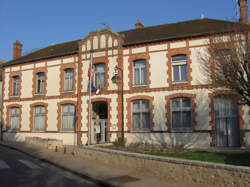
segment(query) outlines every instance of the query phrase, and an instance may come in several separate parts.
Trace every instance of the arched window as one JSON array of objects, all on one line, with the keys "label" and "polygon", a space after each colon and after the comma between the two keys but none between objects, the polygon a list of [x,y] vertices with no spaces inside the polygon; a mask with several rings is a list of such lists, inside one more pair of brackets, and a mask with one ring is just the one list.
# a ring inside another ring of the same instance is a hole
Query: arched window
[{"label": "arched window", "polygon": [[39,94],[44,94],[45,90],[45,72],[39,72],[37,73],[36,74],[36,93]]},{"label": "arched window", "polygon": [[106,76],[105,71],[105,64],[103,63],[99,63],[94,65],[95,75],[95,87],[99,89],[104,89],[105,87],[105,81],[106,77],[104,76]]},{"label": "arched window", "polygon": [[67,68],[69,69],[65,69],[64,72],[64,91],[71,91],[73,90],[74,78],[74,69],[72,68]]},{"label": "arched window", "polygon": [[172,56],[171,61],[172,59],[172,78],[173,82],[186,82],[188,80],[187,67],[187,56],[184,54],[177,54],[179,55]]},{"label": "arched window", "polygon": [[65,104],[61,106],[62,108],[62,130],[65,131],[72,131],[74,130],[75,116],[75,105],[71,104]]},{"label": "arched window", "polygon": [[35,132],[36,131],[44,131],[45,129],[45,106],[36,106],[33,108],[34,112],[34,124],[33,124]]},{"label": "arched window", "polygon": [[146,85],[147,81],[146,72],[146,60],[142,59],[140,60],[135,60],[133,63],[133,68],[134,78],[133,82],[134,80],[134,85]]},{"label": "arched window", "polygon": [[192,101],[190,98],[182,97],[184,98],[179,97],[181,98],[175,98],[171,100],[171,107],[172,125],[172,129],[177,131],[188,130],[192,130]]},{"label": "arched window", "polygon": [[12,79],[12,84],[13,82],[12,89],[12,96],[19,96],[20,82],[20,76],[13,76]]},{"label": "arched window", "polygon": [[10,130],[18,130],[20,125],[20,108],[16,107],[13,107],[9,109],[10,111],[9,110],[10,117],[9,115],[10,121]]},{"label": "arched window", "polygon": [[147,130],[149,130],[150,126],[150,118],[149,101],[147,100],[135,100],[131,103],[133,103],[132,108],[132,126],[134,131]]}]

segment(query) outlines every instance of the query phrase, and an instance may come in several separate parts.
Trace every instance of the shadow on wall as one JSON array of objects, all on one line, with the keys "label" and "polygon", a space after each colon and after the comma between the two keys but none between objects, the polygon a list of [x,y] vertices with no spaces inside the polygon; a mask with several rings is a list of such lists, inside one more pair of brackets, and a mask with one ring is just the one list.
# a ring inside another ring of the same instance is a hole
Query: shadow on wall
[{"label": "shadow on wall", "polygon": [[[192,107],[195,107],[194,111],[192,111],[192,122],[193,130],[173,131],[171,128],[171,119],[166,119],[166,116],[165,112],[167,112],[165,107],[162,103],[158,103],[158,104],[154,106],[154,132],[134,132],[126,134],[126,139],[128,144],[133,143],[139,143],[160,144],[165,145],[171,147],[182,146],[185,148],[205,148],[210,147],[211,139],[210,135],[210,131],[211,127],[209,125],[210,118],[209,115],[210,111],[209,107],[208,90],[204,91],[200,91],[196,94],[196,98],[194,100],[195,103],[192,103]],[[166,123],[169,123],[170,128],[169,130]],[[172,115],[167,115],[168,116]]]},{"label": "shadow on wall", "polygon": [[3,131],[2,133],[3,137],[3,141],[16,142],[24,142],[25,140],[25,136],[24,136],[19,133],[15,131]]}]

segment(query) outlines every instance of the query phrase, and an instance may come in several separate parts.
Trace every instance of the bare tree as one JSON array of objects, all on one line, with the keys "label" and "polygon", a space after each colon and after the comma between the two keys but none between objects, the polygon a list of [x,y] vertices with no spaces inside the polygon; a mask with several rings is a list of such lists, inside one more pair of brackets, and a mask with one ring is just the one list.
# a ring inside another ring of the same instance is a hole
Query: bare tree
[{"label": "bare tree", "polygon": [[232,91],[237,97],[241,104],[245,104],[250,106],[250,39],[249,30],[236,30],[229,33],[224,34],[220,35],[214,35],[209,37],[209,44],[205,54],[200,54],[201,64],[201,68],[202,72],[204,72],[206,77],[211,81],[212,80],[213,89],[216,88],[223,87],[228,89]]}]

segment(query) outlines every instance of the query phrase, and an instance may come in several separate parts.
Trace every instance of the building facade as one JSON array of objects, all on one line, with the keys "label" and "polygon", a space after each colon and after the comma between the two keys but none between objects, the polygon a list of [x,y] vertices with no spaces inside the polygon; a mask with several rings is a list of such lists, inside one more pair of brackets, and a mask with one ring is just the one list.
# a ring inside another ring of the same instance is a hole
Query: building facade
[{"label": "building facade", "polygon": [[[14,59],[4,64],[3,71],[3,118],[4,140],[24,141],[26,137],[33,137],[50,138],[63,140],[64,144],[87,144],[89,133],[91,138],[91,143],[101,143],[115,141],[121,134],[123,125],[127,143],[138,142],[161,143],[174,145],[183,144],[187,147],[208,147],[212,146],[231,147],[250,146],[250,124],[249,107],[237,104],[234,100],[227,97],[231,92],[222,88],[215,91],[212,79],[207,79],[200,67],[200,55],[204,54],[211,41],[208,37],[212,34],[219,37],[227,37],[226,34],[231,28],[239,23],[208,19],[201,19],[169,24],[145,27],[138,21],[135,29],[119,32],[114,32],[109,29],[98,30],[91,32],[83,39],[50,46],[24,56],[20,52],[22,45],[17,41],[14,45]],[[91,71],[94,86],[102,91],[99,95],[92,91],[90,106],[88,89],[89,73],[89,62],[93,54],[93,67]],[[123,80],[116,83],[112,82],[112,77],[117,74]],[[92,123],[88,124],[90,116]]]}]

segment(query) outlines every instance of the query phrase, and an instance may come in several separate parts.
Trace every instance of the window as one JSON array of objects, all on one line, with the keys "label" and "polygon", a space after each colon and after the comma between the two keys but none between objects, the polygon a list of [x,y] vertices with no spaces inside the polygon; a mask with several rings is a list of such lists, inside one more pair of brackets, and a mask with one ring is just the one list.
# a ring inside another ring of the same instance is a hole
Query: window
[{"label": "window", "polygon": [[215,58],[218,62],[222,62],[227,63],[228,61],[232,56],[232,51],[229,49],[220,49],[216,51],[215,52]]},{"label": "window", "polygon": [[172,129],[175,130],[191,130],[192,128],[191,124],[192,120],[191,112],[192,108],[191,99],[189,98],[176,98],[171,100],[171,104],[172,120]]},{"label": "window", "polygon": [[74,70],[71,68],[64,70],[64,91],[71,91],[73,90],[74,74]]},{"label": "window", "polygon": [[188,80],[187,73],[187,56],[185,55],[176,55],[172,57],[172,66],[173,72],[172,79],[173,77],[173,82],[186,82]]},{"label": "window", "polygon": [[18,96],[19,95],[20,83],[20,77],[18,76],[13,76],[12,81],[13,79],[13,85],[12,96]]},{"label": "window", "polygon": [[40,72],[36,74],[36,93],[39,94],[43,94],[45,91],[45,74],[44,72]]},{"label": "window", "polygon": [[37,131],[44,131],[45,129],[45,107],[43,106],[38,106],[34,107],[34,130]]},{"label": "window", "polygon": [[13,130],[17,130],[19,129],[20,115],[20,109],[17,107],[12,107],[14,108],[10,108],[10,129]]},{"label": "window", "polygon": [[100,64],[96,64],[94,65],[95,69],[95,87],[99,89],[104,89],[105,87],[105,64],[101,63]]},{"label": "window", "polygon": [[146,85],[146,79],[147,81],[146,74],[146,61],[144,60],[137,60],[135,61],[134,62],[134,85]]},{"label": "window", "polygon": [[215,55],[220,57],[221,56],[226,57],[227,56],[231,56],[231,52],[232,53],[230,49],[221,49],[219,50],[216,51],[217,54]]},{"label": "window", "polygon": [[147,100],[135,100],[134,102],[133,100],[132,113],[132,120],[133,130],[137,131],[144,130],[149,130],[150,124],[150,118],[149,105],[149,101]]},{"label": "window", "polygon": [[66,105],[62,105],[62,130],[65,131],[72,131],[74,130],[75,114],[75,106],[72,104],[64,104]]}]

